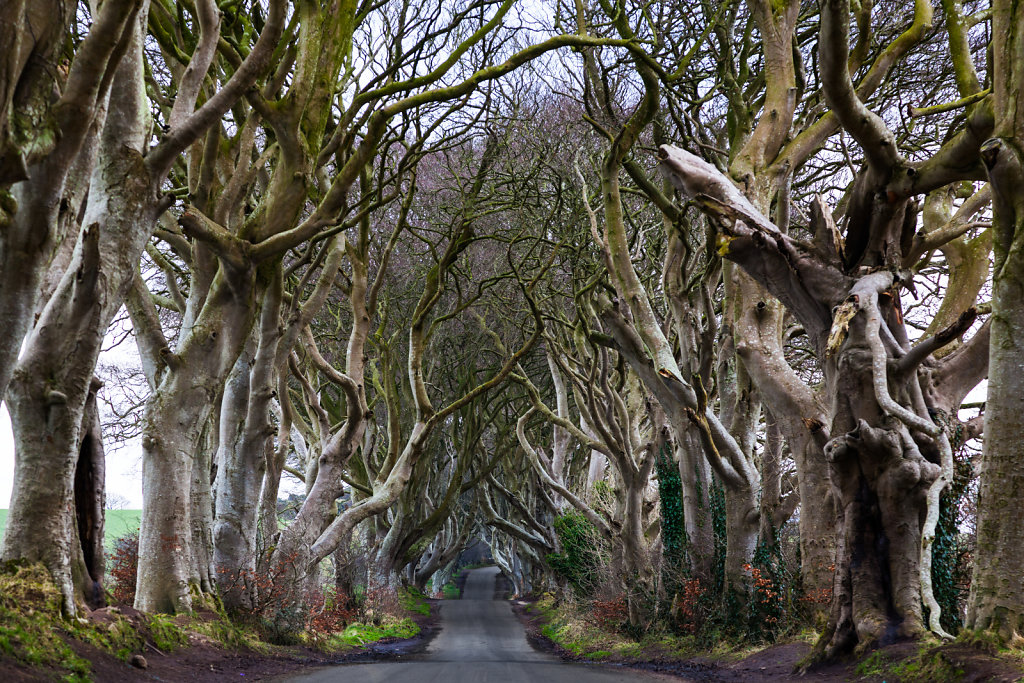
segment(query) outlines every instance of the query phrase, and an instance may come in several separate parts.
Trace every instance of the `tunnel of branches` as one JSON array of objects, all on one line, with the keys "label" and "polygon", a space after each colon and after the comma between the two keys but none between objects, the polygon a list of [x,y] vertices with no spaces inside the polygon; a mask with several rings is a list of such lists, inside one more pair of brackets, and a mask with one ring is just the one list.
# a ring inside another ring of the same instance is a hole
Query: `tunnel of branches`
[{"label": "tunnel of branches", "polygon": [[661,625],[692,634],[712,628],[767,640],[807,622],[822,629],[814,655],[823,660],[899,639],[979,629],[1009,636],[1024,629],[1024,585],[1020,571],[1024,376],[1016,331],[1023,328],[1024,132],[1024,9],[1012,2],[855,2],[630,0],[307,1],[44,0],[0,8],[0,211],[0,392],[13,424],[16,470],[2,558],[43,561],[61,589],[66,614],[103,603],[104,468],[131,452],[141,459],[143,499],[134,605],[145,612],[191,612],[215,598],[236,614],[302,603],[311,587],[413,586],[436,594],[473,553],[499,565],[516,595],[544,592],[618,608],[635,634]]}]

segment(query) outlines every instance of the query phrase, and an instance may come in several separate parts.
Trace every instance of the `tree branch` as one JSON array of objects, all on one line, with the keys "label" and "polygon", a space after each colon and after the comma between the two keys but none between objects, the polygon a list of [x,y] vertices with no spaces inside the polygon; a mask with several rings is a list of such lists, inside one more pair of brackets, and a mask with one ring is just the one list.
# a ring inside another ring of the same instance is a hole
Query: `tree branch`
[{"label": "tree branch", "polygon": [[831,309],[845,298],[851,280],[834,265],[829,264],[812,248],[782,233],[747,200],[725,175],[699,157],[679,148],[664,145],[659,148],[662,167],[674,185],[689,196],[709,215],[716,219],[725,237],[721,250],[727,258],[735,262],[779,300],[796,316],[816,345],[821,347],[831,325]]},{"label": "tree branch", "polygon": [[[894,136],[880,117],[865,106],[855,90],[849,71],[849,19],[850,13],[849,0],[824,0],[821,5],[821,24],[819,40],[819,65],[823,91],[826,101],[843,126],[860,144],[870,167],[882,180],[887,179],[893,169],[903,163],[898,152]],[[917,0],[929,8],[928,16],[924,23],[930,25],[930,5],[927,0]]]},{"label": "tree branch", "polygon": [[219,39],[220,23],[220,12],[214,0],[196,0],[195,8],[199,29],[199,36],[197,45],[179,82],[174,104],[168,118],[168,125],[172,130],[181,127],[192,113],[203,82],[215,55]]},{"label": "tree branch", "polygon": [[[146,155],[146,162],[152,177],[161,179],[165,177],[181,152],[194,142],[211,126],[219,122],[223,116],[269,67],[271,57],[283,32],[287,0],[270,0],[267,17],[263,30],[252,50],[224,85],[195,112],[183,118],[177,127],[172,127],[163,140]],[[191,107],[182,107],[182,113]],[[203,39],[207,36],[204,30]]]},{"label": "tree branch", "polygon": [[901,375],[906,375],[917,368],[930,355],[939,349],[957,339],[968,330],[977,318],[977,310],[972,307],[959,316],[958,320],[935,335],[921,341],[897,361],[897,372]]}]

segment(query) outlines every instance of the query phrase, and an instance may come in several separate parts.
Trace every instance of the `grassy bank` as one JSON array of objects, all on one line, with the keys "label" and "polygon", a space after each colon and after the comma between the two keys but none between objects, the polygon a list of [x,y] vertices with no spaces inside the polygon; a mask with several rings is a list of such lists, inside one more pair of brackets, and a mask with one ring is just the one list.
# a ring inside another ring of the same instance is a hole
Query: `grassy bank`
[{"label": "grassy bank", "polygon": [[702,652],[692,636],[670,634],[664,631],[652,630],[638,639],[629,636],[599,610],[573,602],[558,602],[548,593],[526,607],[526,613],[533,618],[542,635],[564,653],[583,660],[598,661],[612,661],[626,663],[656,659],[686,659],[699,656],[737,657],[743,654],[723,641],[722,646],[714,652]]},{"label": "grassy bank", "polygon": [[[612,663],[683,676],[697,676],[725,682],[774,681],[803,681],[807,678],[795,672],[796,665],[808,654],[817,634],[811,630],[782,639],[773,644],[752,645],[748,642],[724,639],[709,649],[692,635],[672,633],[654,628],[638,638],[630,636],[622,623],[609,621],[595,605],[572,601],[559,602],[550,594],[535,600],[519,603],[517,608],[536,644],[569,660]],[[1002,647],[963,636],[952,643],[929,638],[918,641],[903,641],[874,650],[859,660],[849,660],[814,669],[807,675],[817,681],[861,681],[873,683],[958,683],[962,681],[1024,681],[1024,649]]]},{"label": "grassy bank", "polygon": [[14,672],[32,680],[90,681],[150,679],[206,681],[217,680],[231,669],[244,676],[246,670],[264,672],[270,667],[282,672],[313,663],[328,663],[358,656],[379,642],[414,638],[431,618],[431,606],[421,593],[403,590],[393,591],[374,603],[366,602],[346,613],[344,620],[322,619],[332,607],[311,609],[306,632],[291,634],[292,646],[274,645],[260,627],[258,620],[234,621],[217,609],[173,616],[142,614],[124,604],[84,613],[74,621],[61,618],[59,594],[43,566],[10,563],[0,568],[0,670]]}]

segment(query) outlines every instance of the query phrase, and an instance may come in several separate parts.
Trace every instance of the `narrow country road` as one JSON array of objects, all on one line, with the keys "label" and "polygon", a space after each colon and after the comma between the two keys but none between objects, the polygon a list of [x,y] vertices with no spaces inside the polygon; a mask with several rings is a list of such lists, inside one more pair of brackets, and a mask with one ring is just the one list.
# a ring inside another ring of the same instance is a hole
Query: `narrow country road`
[{"label": "narrow country road", "polygon": [[670,680],[666,677],[649,675],[633,670],[616,671],[585,665],[564,663],[555,656],[536,652],[527,642],[524,629],[513,613],[509,602],[493,599],[498,568],[490,567],[471,571],[467,579],[462,600],[443,601],[440,612],[442,629],[425,653],[409,661],[341,665],[285,679],[296,683],[358,682],[363,683],[411,683],[415,682],[460,683],[494,682],[511,683],[621,683],[642,680]]}]

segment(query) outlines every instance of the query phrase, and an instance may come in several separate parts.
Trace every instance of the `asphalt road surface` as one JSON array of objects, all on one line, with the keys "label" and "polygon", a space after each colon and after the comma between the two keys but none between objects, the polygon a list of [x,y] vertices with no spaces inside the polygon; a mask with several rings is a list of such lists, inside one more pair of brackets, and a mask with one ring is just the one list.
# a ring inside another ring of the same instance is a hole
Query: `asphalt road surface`
[{"label": "asphalt road surface", "polygon": [[357,682],[362,683],[483,683],[619,683],[669,679],[632,670],[617,671],[586,665],[565,663],[555,656],[537,652],[527,642],[524,629],[513,613],[507,601],[493,599],[498,569],[491,567],[471,571],[468,576],[462,599],[443,601],[440,612],[442,630],[425,653],[407,661],[340,665],[285,679],[297,683]]}]

